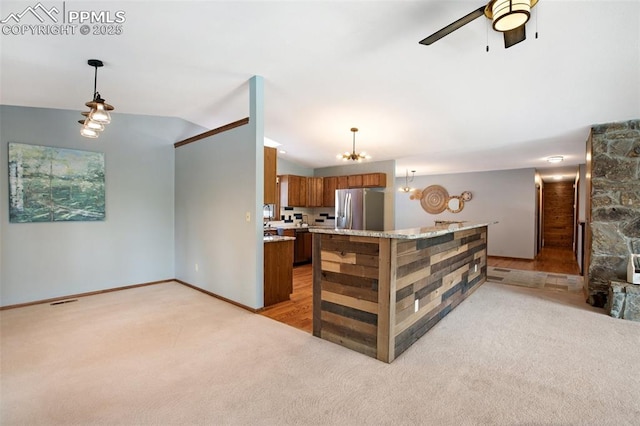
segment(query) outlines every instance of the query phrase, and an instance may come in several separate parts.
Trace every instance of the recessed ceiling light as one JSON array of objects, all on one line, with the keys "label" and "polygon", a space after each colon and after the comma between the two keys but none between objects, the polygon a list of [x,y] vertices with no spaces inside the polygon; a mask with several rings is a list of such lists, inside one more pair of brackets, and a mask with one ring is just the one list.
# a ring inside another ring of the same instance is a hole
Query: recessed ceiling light
[{"label": "recessed ceiling light", "polygon": [[552,179],[557,180],[562,180],[562,176],[560,175],[556,175],[552,177],[554,178]]},{"label": "recessed ceiling light", "polygon": [[558,163],[563,161],[564,160],[563,156],[551,156],[547,158],[547,162],[554,163]]},{"label": "recessed ceiling light", "polygon": [[284,150],[279,150],[279,153],[281,154],[285,154],[288,153]]}]

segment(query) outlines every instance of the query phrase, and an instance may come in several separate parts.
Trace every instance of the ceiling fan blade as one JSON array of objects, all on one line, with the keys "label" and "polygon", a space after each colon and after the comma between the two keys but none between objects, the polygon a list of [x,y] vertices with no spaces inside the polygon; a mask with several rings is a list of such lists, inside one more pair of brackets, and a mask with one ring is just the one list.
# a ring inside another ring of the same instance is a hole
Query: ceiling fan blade
[{"label": "ceiling fan blade", "polygon": [[479,17],[484,15],[485,6],[481,6],[481,7],[450,24],[422,40],[418,43],[425,45],[429,45],[449,34]]},{"label": "ceiling fan blade", "polygon": [[525,24],[524,24],[516,28],[503,33],[505,48],[508,48],[526,39]]}]

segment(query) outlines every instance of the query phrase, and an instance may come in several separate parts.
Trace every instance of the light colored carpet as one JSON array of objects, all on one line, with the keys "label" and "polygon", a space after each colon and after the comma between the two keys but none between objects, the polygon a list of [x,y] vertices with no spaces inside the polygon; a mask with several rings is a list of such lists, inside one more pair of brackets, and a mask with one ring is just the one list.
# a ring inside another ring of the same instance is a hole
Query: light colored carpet
[{"label": "light colored carpet", "polygon": [[585,304],[580,295],[486,283],[392,364],[386,364],[256,314],[252,314],[181,285],[168,283],[81,298],[77,301],[54,306],[42,305],[1,311],[1,362],[0,425],[232,425],[339,424],[437,425],[514,424],[637,425],[640,421],[640,323],[614,319]]}]

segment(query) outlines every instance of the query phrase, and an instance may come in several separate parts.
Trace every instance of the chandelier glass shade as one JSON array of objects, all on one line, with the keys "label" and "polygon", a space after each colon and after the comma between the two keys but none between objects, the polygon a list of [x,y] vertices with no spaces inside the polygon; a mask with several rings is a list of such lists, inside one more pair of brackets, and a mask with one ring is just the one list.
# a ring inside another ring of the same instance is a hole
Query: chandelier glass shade
[{"label": "chandelier glass shade", "polygon": [[97,69],[103,66],[103,62],[96,59],[87,60],[89,65],[95,68],[93,97],[91,101],[85,103],[85,105],[91,109],[87,112],[82,112],[82,115],[86,117],[85,119],[78,122],[82,124],[81,135],[90,138],[97,138],[101,132],[105,129],[104,125],[111,123],[111,118],[109,111],[114,110],[114,107],[106,103],[97,90]]},{"label": "chandelier glass shade", "polygon": [[495,31],[506,32],[519,27],[527,22],[530,18],[531,2],[530,0],[495,0],[491,6],[492,16],[492,25]]},{"label": "chandelier glass shade", "polygon": [[364,152],[356,153],[355,146],[355,135],[358,129],[354,127],[355,128],[351,128],[351,132],[353,132],[353,138],[352,151],[348,153],[348,151],[343,154],[338,154],[336,158],[341,159],[344,161],[355,161],[360,162],[363,160],[372,158]]}]

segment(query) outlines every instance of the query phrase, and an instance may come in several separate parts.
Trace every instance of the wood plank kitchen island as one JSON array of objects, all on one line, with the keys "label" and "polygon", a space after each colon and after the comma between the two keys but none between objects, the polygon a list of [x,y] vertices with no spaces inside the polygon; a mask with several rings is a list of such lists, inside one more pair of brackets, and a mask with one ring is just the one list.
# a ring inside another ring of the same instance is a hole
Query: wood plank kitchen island
[{"label": "wood plank kitchen island", "polygon": [[390,363],[422,336],[486,280],[487,262],[487,232],[489,223],[454,223],[422,228],[392,231],[313,229],[313,335],[386,362]]}]

